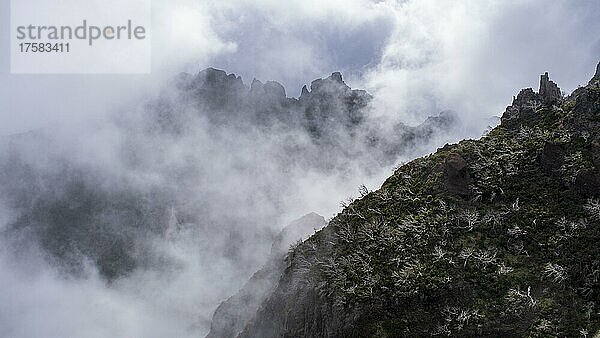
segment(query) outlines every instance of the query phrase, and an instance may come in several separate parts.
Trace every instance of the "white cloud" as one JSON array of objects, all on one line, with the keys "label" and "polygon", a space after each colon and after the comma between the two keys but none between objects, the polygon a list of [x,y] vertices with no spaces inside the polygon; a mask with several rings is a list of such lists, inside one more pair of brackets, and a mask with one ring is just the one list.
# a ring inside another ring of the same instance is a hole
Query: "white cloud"
[{"label": "white cloud", "polygon": [[600,55],[599,37],[591,32],[600,30],[600,25],[594,18],[600,10],[600,4],[591,2],[535,1],[438,1],[422,0],[397,3],[392,6],[395,17],[393,34],[385,48],[380,63],[365,75],[365,86],[375,94],[380,112],[397,113],[403,118],[413,123],[420,121],[427,115],[443,109],[455,109],[470,120],[500,114],[520,88],[527,86],[536,87],[539,74],[547,69],[565,90],[570,91],[587,81],[587,77]]},{"label": "white cloud", "polygon": [[[99,166],[103,171],[118,174],[122,171],[115,154],[123,135],[106,125],[105,116],[121,110],[126,115],[143,95],[153,97],[155,87],[162,87],[168,78],[182,71],[214,66],[244,75],[247,84],[253,78],[283,81],[289,94],[297,95],[302,84],[340,69],[352,85],[366,88],[376,96],[376,113],[413,124],[448,107],[474,119],[498,114],[523,85],[537,86],[538,74],[546,70],[568,91],[591,76],[600,53],[598,1],[456,1],[422,0],[388,1],[347,0],[266,1],[234,0],[216,1],[162,0],[154,2],[154,76],[66,76],[16,76],[0,73],[0,135],[44,127],[60,135],[65,154],[71,152],[81,163]],[[17,260],[4,252],[0,254],[0,336],[23,337],[95,336],[156,337],[196,335],[193,325],[200,325],[199,331],[206,331],[208,319],[216,303],[241,284],[245,276],[234,269],[234,264],[221,256],[194,252],[195,244],[182,241],[157,248],[178,259],[185,269],[165,280],[145,270],[109,288],[91,270],[87,279],[65,279],[36,254]],[[286,187],[294,193],[278,201],[287,208],[278,220],[289,220],[311,210],[330,216],[338,209],[338,202],[363,182],[375,189],[388,172],[367,175],[351,167],[352,179],[297,169],[283,174],[266,161],[256,161],[256,154],[270,154],[279,141],[272,135],[225,133],[217,141],[204,131],[173,144],[163,140],[148,140],[148,172],[127,172],[141,182],[163,179],[151,160],[156,152],[164,150],[167,164],[183,166],[188,161],[213,160],[202,167],[212,174],[207,192],[232,196],[230,203],[237,206],[236,216],[256,214],[271,215],[277,207],[269,203],[268,191],[257,191],[256,187]],[[192,184],[181,188],[191,204],[202,202],[203,194]],[[220,216],[232,213],[229,205],[211,205]],[[0,224],[9,219],[8,212],[0,212]],[[250,254],[257,248],[250,243],[243,249]],[[7,42],[8,32],[1,32],[0,42]],[[197,240],[214,241],[209,237]]]}]

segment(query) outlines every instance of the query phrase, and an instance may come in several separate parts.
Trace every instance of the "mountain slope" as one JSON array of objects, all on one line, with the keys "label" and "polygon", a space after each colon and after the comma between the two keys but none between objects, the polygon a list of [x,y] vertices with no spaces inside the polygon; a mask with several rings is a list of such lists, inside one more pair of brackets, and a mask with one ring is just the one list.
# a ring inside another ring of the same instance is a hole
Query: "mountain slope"
[{"label": "mountain slope", "polygon": [[600,330],[600,143],[600,64],[592,81],[565,99],[546,73],[541,77],[539,93],[530,89],[522,90],[503,115],[501,125],[479,140],[468,140],[441,148],[435,153],[402,166],[379,189],[350,204],[322,230],[291,252],[286,261],[287,267],[277,287],[239,337],[336,337],[495,336],[562,337],[591,336]]},{"label": "mountain slope", "polygon": [[261,304],[275,287],[283,271],[285,254],[292,244],[308,238],[313,232],[322,228],[326,223],[325,219],[315,213],[311,213],[291,223],[282,230],[274,241],[269,258],[262,268],[253,275],[240,291],[219,305],[215,312],[211,322],[211,329],[206,338],[221,338],[236,337],[252,317]]}]

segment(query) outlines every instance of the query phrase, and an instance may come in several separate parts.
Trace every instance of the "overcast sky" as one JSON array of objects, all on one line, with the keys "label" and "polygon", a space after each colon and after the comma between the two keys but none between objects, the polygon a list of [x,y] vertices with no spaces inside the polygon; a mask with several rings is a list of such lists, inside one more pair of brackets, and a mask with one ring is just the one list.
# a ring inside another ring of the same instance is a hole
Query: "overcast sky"
[{"label": "overcast sky", "polygon": [[571,1],[484,1],[406,0],[402,1],[334,0],[274,1],[223,0],[219,1],[153,0],[153,75],[9,75],[9,0],[1,0],[0,19],[2,23],[0,63],[0,136],[48,126],[55,122],[77,125],[77,121],[95,118],[119,107],[123,102],[148,93],[148,86],[160,87],[167,78],[183,70],[194,72],[212,66],[242,75],[248,85],[253,78],[279,81],[285,85],[288,95],[297,96],[302,85],[335,71],[342,71],[351,86],[365,88],[375,95],[380,114],[397,114],[409,123],[415,123],[443,109],[453,109],[468,117],[482,117],[499,114],[521,87],[532,86],[536,89],[539,74],[547,70],[564,91],[570,91],[590,78],[600,57],[600,2],[595,0]]}]

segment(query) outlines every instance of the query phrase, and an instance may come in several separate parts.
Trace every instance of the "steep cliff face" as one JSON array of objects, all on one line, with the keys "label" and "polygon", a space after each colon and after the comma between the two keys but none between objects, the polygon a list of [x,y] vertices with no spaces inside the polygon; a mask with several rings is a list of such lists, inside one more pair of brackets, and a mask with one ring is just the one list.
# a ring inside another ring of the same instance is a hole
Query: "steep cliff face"
[{"label": "steep cliff face", "polygon": [[563,98],[558,89],[544,74],[539,92],[528,89],[521,92],[503,115],[501,125],[479,140],[444,146],[435,153],[402,166],[379,189],[350,204],[322,230],[290,252],[286,260],[286,269],[277,287],[238,337],[406,337],[438,335],[471,337],[496,336],[592,336],[600,330],[600,102],[600,82],[597,74],[588,85]]}]

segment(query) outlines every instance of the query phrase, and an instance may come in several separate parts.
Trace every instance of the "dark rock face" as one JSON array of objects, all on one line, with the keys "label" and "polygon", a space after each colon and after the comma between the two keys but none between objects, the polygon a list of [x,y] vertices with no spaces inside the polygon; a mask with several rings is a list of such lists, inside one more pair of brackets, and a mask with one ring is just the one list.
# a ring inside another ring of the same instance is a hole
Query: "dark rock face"
[{"label": "dark rock face", "polygon": [[558,101],[562,96],[560,89],[557,84],[550,80],[547,72],[543,75],[541,75],[540,82],[539,94],[545,102],[552,103]]},{"label": "dark rock face", "polygon": [[286,94],[285,89],[281,84],[275,81],[267,81],[263,87],[266,94],[270,96],[275,100],[279,100],[281,102],[285,101],[287,98]]},{"label": "dark rock face", "polygon": [[459,154],[450,154],[446,159],[443,166],[443,170],[445,183],[445,188],[448,193],[463,196],[469,195],[471,191],[470,188],[471,178],[469,174],[467,162]]},{"label": "dark rock face", "polygon": [[333,74],[332,72],[331,78],[332,80],[337,82],[341,84],[343,84],[344,83],[342,79],[342,74],[339,72],[334,72]]},{"label": "dark rock face", "polygon": [[564,161],[565,151],[563,147],[559,144],[551,143],[546,143],[540,155],[539,160],[541,166],[546,174],[551,175],[555,174],[559,171],[562,166]]},{"label": "dark rock face", "polygon": [[574,113],[566,119],[564,123],[575,133],[580,135],[585,134],[597,134],[597,131],[600,126],[600,118],[598,118],[598,113],[600,110],[600,88],[595,83],[594,85],[590,85],[586,88],[581,88],[575,91],[571,96],[572,99],[575,99],[574,104]]},{"label": "dark rock face", "polygon": [[190,89],[194,95],[200,97],[211,98],[202,102],[211,110],[220,110],[221,107],[236,108],[240,107],[243,101],[243,93],[246,89],[241,78],[233,74],[228,74],[224,71],[211,68],[207,68],[196,75],[192,82]]},{"label": "dark rock face", "polygon": [[359,126],[364,120],[366,109],[372,97],[364,91],[360,90],[353,90],[344,83],[340,73],[333,73],[330,77],[313,81],[310,86],[311,91],[306,94],[301,96],[299,102],[300,103],[305,127],[313,136],[326,138],[334,136],[335,130],[341,126],[351,132]]},{"label": "dark rock face", "polygon": [[552,106],[559,105],[564,101],[560,88],[554,82],[550,80],[547,72],[540,77],[540,87],[538,93],[534,92],[532,88],[527,88],[520,91],[518,95],[514,98],[512,103],[506,110],[501,118],[501,122],[503,126],[511,128],[518,128],[522,126],[528,126],[532,127],[542,123],[544,119],[552,119]]},{"label": "dark rock face", "polygon": [[326,223],[324,217],[311,213],[291,223],[280,232],[274,241],[269,259],[261,269],[255,273],[239,292],[221,304],[215,312],[211,324],[211,329],[206,338],[236,338],[254,315],[262,303],[274,289],[284,269],[284,257],[291,245],[298,241],[304,240],[315,231],[321,229]]},{"label": "dark rock face", "polygon": [[518,94],[516,98],[514,98],[512,105],[515,106],[523,106],[532,101],[535,101],[538,97],[532,88],[525,88],[527,89],[522,89]]},{"label": "dark rock face", "polygon": [[501,118],[502,125],[506,126],[517,127],[522,120],[536,114],[535,106],[539,103],[539,96],[531,88],[527,88],[520,91],[517,96],[513,98],[512,104],[505,111]]}]

